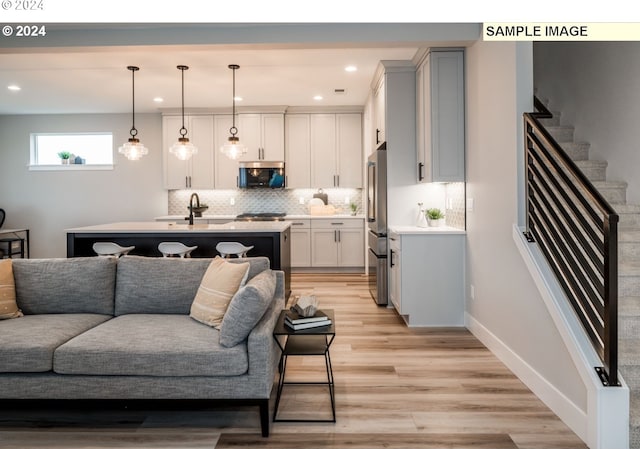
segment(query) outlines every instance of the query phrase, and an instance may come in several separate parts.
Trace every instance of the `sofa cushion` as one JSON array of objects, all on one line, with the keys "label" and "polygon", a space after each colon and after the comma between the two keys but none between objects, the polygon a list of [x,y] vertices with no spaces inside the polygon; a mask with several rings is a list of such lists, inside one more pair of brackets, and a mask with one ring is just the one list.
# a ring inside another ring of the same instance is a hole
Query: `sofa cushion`
[{"label": "sofa cushion", "polygon": [[125,256],[118,260],[115,303],[115,316],[134,313],[167,314],[188,314],[195,295],[202,278],[211,260],[196,258],[169,258],[130,256]]},{"label": "sofa cushion", "polygon": [[87,314],[42,314],[40,315],[27,315],[22,318],[13,320],[5,320],[0,323],[0,372],[44,372],[52,370],[54,349],[79,334],[113,317],[109,315]]},{"label": "sofa cushion", "polygon": [[[115,301],[115,316],[132,313],[147,313],[190,314],[190,309],[205,272],[213,259],[207,258],[171,258],[132,256],[126,256],[118,259]],[[249,279],[265,269],[269,268],[269,259],[265,257],[227,259],[232,263],[250,263]]]},{"label": "sofa cushion", "polygon": [[4,260],[0,260],[0,320],[15,318],[23,316],[22,312],[18,307],[16,301],[15,285],[12,266],[12,259],[6,259]]},{"label": "sofa cushion", "polygon": [[116,267],[116,262],[113,258],[91,257],[55,259],[14,259],[13,264],[17,303],[25,314],[89,313],[113,315]]},{"label": "sofa cushion", "polygon": [[196,320],[219,329],[221,323],[230,301],[241,286],[246,282],[249,269],[249,263],[236,264],[228,263],[224,258],[216,257],[211,263],[206,272],[203,278],[191,307],[190,316]]},{"label": "sofa cushion", "polygon": [[97,375],[184,376],[234,376],[246,373],[248,366],[247,345],[238,345],[232,348],[224,348],[218,342],[218,331],[191,319],[188,315],[154,314],[129,314],[117,317],[74,338],[58,348],[55,353],[54,362],[54,371],[61,374]]},{"label": "sofa cushion", "polygon": [[261,272],[252,279],[234,295],[230,302],[221,324],[220,329],[220,344],[225,347],[231,347],[236,345],[245,340],[254,327],[262,317],[273,300],[276,286],[276,275],[271,269]]}]

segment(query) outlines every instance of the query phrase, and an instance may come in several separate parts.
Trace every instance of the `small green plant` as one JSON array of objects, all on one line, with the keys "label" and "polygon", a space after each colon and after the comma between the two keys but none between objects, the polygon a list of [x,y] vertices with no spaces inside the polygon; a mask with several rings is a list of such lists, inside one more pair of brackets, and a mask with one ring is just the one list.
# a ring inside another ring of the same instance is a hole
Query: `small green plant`
[{"label": "small green plant", "polygon": [[439,208],[431,208],[426,210],[426,216],[430,219],[432,220],[436,220],[445,218],[445,216]]},{"label": "small green plant", "polygon": [[60,157],[58,158],[65,160],[70,158],[71,157],[71,153],[67,151],[62,151],[56,154]]},{"label": "small green plant", "polygon": [[351,212],[355,214],[356,213],[358,209],[358,205],[355,203],[350,203],[349,207],[350,207]]}]

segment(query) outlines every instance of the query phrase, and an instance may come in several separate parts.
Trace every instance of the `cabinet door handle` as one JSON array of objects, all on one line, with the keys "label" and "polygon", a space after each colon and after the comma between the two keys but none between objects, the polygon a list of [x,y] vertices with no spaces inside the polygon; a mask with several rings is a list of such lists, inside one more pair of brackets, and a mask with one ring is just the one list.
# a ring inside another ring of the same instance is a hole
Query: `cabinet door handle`
[{"label": "cabinet door handle", "polygon": [[393,259],[394,251],[392,250],[390,250],[390,267],[393,267],[394,266]]},{"label": "cabinet door handle", "polygon": [[300,222],[293,222],[292,225],[304,225],[304,223]]},{"label": "cabinet door handle", "polygon": [[341,242],[341,231],[339,230],[337,231],[338,235],[338,242]]},{"label": "cabinet door handle", "polygon": [[189,186],[188,180],[188,176],[185,176],[185,188],[188,188]]},{"label": "cabinet door handle", "polygon": [[336,175],[337,182],[336,183],[336,187],[339,187],[340,186],[340,182],[339,175]]},{"label": "cabinet door handle", "polygon": [[337,242],[337,232],[338,231],[334,230],[334,242]]},{"label": "cabinet door handle", "polygon": [[423,163],[419,163],[418,166],[418,175],[419,181],[422,181],[424,179],[423,168],[424,170],[424,165]]},{"label": "cabinet door handle", "polygon": [[381,129],[376,129],[376,144],[382,143],[380,141],[379,135],[381,131],[379,130]]},{"label": "cabinet door handle", "polygon": [[344,225],[344,223],[342,222],[331,222],[331,225]]}]

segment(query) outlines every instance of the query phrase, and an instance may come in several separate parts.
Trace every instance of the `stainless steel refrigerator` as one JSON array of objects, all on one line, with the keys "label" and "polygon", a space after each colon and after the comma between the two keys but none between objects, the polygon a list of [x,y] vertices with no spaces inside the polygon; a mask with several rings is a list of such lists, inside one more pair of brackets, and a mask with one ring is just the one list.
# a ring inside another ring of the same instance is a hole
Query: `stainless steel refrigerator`
[{"label": "stainless steel refrigerator", "polygon": [[369,281],[369,287],[372,298],[379,305],[387,305],[388,301],[387,262],[387,161],[386,142],[383,142],[369,157],[367,163],[367,179],[366,190],[368,233]]}]

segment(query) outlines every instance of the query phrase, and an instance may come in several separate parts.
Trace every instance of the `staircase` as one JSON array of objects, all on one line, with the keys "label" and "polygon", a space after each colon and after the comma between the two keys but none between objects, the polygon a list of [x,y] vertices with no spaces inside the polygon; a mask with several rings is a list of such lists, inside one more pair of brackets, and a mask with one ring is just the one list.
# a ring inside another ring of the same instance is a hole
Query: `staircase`
[{"label": "staircase", "polygon": [[609,181],[606,176],[607,162],[589,159],[589,143],[574,141],[574,127],[560,125],[560,112],[553,112],[553,118],[540,120],[551,134],[619,215],[618,241],[619,323],[619,371],[631,390],[629,444],[630,449],[640,449],[640,205],[626,204],[627,183],[621,181]]}]

